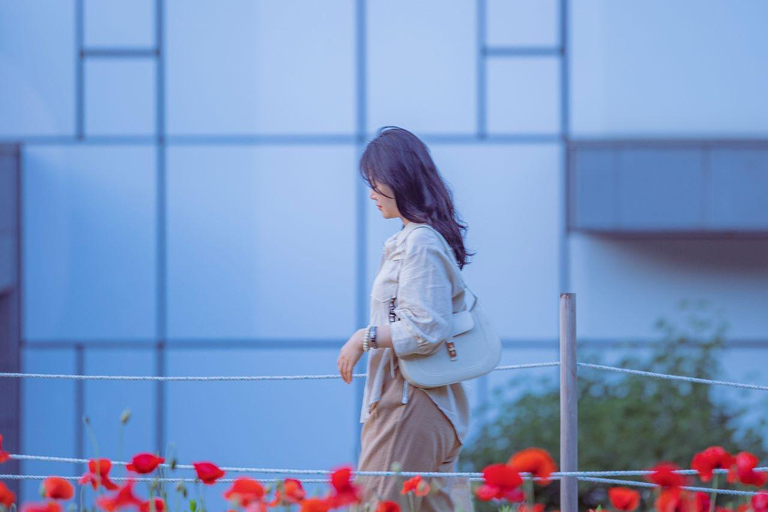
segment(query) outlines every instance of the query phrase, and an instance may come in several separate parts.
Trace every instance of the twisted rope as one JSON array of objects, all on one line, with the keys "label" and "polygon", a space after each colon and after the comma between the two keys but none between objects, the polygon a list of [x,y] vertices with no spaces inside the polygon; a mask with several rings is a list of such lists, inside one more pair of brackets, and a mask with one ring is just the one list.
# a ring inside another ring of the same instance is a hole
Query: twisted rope
[{"label": "twisted rope", "polygon": [[[420,475],[424,477],[466,477],[482,480],[482,472],[425,472],[403,471],[399,472],[389,471],[353,471],[354,474],[365,476],[413,476]],[[241,467],[219,466],[223,471],[268,474],[319,475],[331,475],[333,470],[290,469],[282,468]],[[653,474],[652,470],[631,470],[627,471],[595,471],[551,472],[550,479],[559,479],[570,476],[584,478],[602,476],[641,476]],[[21,460],[30,460],[75,463],[88,463],[90,459],[14,454],[10,454],[11,458]],[[674,474],[693,475],[698,474],[697,470],[689,469],[674,470]],[[193,470],[195,466],[186,464],[176,464],[174,468]],[[538,477],[531,477],[530,473],[523,472],[519,474],[525,479],[542,480]],[[130,462],[116,461],[110,461],[112,465],[124,466]],[[768,467],[755,467],[753,471],[768,472]],[[725,474],[729,471],[725,469],[714,469],[713,473]],[[172,466],[168,463],[161,463],[159,467],[168,468]]]},{"label": "twisted rope", "polygon": [[[96,375],[50,374],[26,373],[0,373],[0,378],[26,378],[49,379],[92,380],[154,381],[271,381],[294,380],[323,380],[342,379],[341,375],[337,374],[313,375],[258,376],[142,376]],[[559,362],[548,362],[502,366],[496,367],[493,371],[501,371],[544,367],[559,366]],[[365,372],[358,374],[353,374],[353,378],[366,378]]]},{"label": "twisted rope", "polygon": [[[618,484],[624,486],[631,486],[651,488],[659,487],[658,485],[651,483],[603,478],[589,477],[579,477],[578,480],[590,481],[602,483]],[[753,496],[759,492],[749,491],[733,490],[725,489],[718,489],[716,493],[721,494]],[[693,491],[699,491],[707,493],[712,493],[713,489],[709,488],[690,486],[681,486],[682,489]]]},{"label": "twisted rope", "polygon": [[616,367],[586,363],[577,363],[578,366],[586,367],[595,369],[620,372],[670,380],[676,380],[714,385],[728,386],[746,389],[759,390],[768,391],[768,386],[745,384],[719,380],[704,379],[685,376],[673,375],[644,371]]},{"label": "twisted rope", "polygon": [[[16,373],[2,372],[0,378],[28,378],[51,379],[88,380],[156,381],[278,381],[301,380],[325,380],[342,379],[339,374],[313,375],[255,376],[131,376],[109,375],[83,375],[61,374]],[[663,379],[732,387],[755,390],[768,391],[768,386],[692,377],[659,373],[588,363],[577,363],[578,366],[600,370],[619,372]],[[496,367],[493,371],[503,371],[560,366],[560,362],[547,362],[543,363],[536,363],[500,366]],[[366,374],[362,373],[351,376],[356,379],[365,378]]]}]

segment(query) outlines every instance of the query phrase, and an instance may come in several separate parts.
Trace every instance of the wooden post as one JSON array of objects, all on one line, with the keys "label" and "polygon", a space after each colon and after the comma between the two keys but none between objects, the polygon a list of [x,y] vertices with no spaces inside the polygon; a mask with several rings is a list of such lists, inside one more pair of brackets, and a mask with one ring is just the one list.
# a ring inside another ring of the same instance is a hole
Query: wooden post
[{"label": "wooden post", "polygon": [[[560,320],[560,471],[578,471],[578,416],[577,345],[576,333],[575,294],[571,293],[560,293]],[[563,477],[560,481],[561,512],[578,512],[578,482],[576,477]]]}]

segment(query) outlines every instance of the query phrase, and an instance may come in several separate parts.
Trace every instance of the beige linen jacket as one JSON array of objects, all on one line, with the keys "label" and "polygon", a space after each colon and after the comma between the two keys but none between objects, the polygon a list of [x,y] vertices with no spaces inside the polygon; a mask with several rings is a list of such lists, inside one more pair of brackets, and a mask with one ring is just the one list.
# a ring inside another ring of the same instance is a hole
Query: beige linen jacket
[{"label": "beige linen jacket", "polygon": [[[370,323],[379,326],[390,324],[393,348],[371,349],[368,353],[366,382],[363,399],[360,422],[364,423],[382,396],[383,372],[389,371],[393,377],[399,358],[420,354],[427,355],[444,348],[444,342],[451,332],[452,313],[466,310],[464,289],[453,252],[448,253],[440,239],[441,235],[429,229],[419,229],[410,234],[420,223],[410,222],[385,241],[381,260],[372,288],[370,306]],[[458,383],[424,390],[451,422],[459,440],[463,445],[469,428],[470,405],[469,397],[473,390],[472,382],[464,381]],[[395,308],[396,321],[389,323],[389,300],[396,295]],[[402,395],[402,403],[407,403],[407,391],[409,383],[405,380]]]}]

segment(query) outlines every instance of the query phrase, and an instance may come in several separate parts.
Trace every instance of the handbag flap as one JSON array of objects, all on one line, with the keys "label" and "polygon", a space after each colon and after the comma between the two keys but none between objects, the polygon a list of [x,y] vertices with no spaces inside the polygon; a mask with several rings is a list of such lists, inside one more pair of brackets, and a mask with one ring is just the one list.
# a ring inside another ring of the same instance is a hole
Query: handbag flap
[{"label": "handbag flap", "polygon": [[453,314],[452,317],[453,324],[452,327],[451,336],[456,336],[469,330],[474,326],[474,320],[472,315],[470,311],[466,310]]}]

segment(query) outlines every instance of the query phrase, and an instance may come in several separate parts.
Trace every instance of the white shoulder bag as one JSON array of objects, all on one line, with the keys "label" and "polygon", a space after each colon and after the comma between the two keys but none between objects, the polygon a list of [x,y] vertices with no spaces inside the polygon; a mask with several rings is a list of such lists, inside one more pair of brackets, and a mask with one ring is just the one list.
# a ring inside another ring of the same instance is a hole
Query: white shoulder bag
[{"label": "white shoulder bag", "polygon": [[[426,224],[415,227],[414,230],[423,227],[431,229],[435,232],[448,252],[448,256],[456,269],[465,292],[469,292],[469,297],[466,302],[469,309],[452,314],[451,336],[442,343],[443,347],[429,355],[413,354],[399,358],[399,368],[404,378],[413,385],[422,388],[431,388],[443,386],[478,377],[491,372],[498,364],[501,358],[502,348],[501,339],[486,313],[482,304],[476,295],[470,291],[463,279],[450,246],[439,232],[431,226]],[[390,301],[390,323],[395,319],[394,306],[395,296]]]}]

